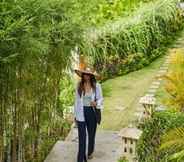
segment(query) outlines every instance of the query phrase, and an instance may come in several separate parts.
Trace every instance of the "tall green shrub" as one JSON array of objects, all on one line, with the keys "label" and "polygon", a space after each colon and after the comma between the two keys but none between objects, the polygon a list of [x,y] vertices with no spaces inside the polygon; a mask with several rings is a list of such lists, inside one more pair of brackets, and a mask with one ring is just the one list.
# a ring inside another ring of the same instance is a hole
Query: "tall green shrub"
[{"label": "tall green shrub", "polygon": [[87,53],[91,58],[96,68],[103,74],[105,78],[111,76],[124,73],[138,69],[150,63],[154,59],[163,53],[165,48],[170,41],[182,27],[182,17],[178,8],[177,7],[177,0],[158,0],[155,2],[151,2],[138,9],[133,15],[129,17],[110,22],[102,27],[97,28],[87,32],[81,49],[82,53]]},{"label": "tall green shrub", "polygon": [[140,125],[140,127],[143,131],[143,133],[139,141],[138,142],[137,150],[138,158],[139,162],[163,162],[167,161],[168,156],[168,152],[165,152],[160,150],[161,140],[162,136],[168,131],[174,128],[181,127],[183,127],[184,125],[184,114],[183,114],[176,112],[171,112],[167,111],[165,112],[156,112],[151,119]]}]

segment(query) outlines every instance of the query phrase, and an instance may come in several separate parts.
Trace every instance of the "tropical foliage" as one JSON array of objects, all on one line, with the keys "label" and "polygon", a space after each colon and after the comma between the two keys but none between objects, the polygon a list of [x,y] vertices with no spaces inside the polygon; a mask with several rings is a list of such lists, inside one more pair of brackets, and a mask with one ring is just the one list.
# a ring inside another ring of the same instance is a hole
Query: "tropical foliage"
[{"label": "tropical foliage", "polygon": [[165,86],[166,91],[168,95],[168,97],[165,97],[164,101],[163,99],[164,104],[165,104],[169,107],[170,107],[179,111],[184,111],[184,57],[183,53],[184,53],[182,50],[177,50],[172,54],[171,61],[171,66],[168,74],[165,76],[164,77],[166,81]]},{"label": "tropical foliage", "polygon": [[[167,106],[175,110],[183,113],[184,109],[184,82],[184,58],[183,51],[181,50],[175,50],[172,55],[171,60],[171,65],[169,71],[169,73],[164,77],[166,81],[165,86],[166,91],[168,95],[167,96],[169,97],[165,97],[164,102]],[[169,130],[162,136],[161,141],[161,145],[160,150],[163,151],[167,152],[167,160],[173,162],[177,161],[178,162],[182,162],[184,159],[184,142],[183,144],[184,138],[184,128],[183,126],[179,126]]]},{"label": "tropical foliage", "polygon": [[[162,102],[173,112],[156,113],[153,118],[146,122],[143,128],[143,135],[140,141],[139,140],[139,145],[138,149],[139,159],[143,161],[143,162],[148,161],[152,162],[161,161],[182,162],[184,159],[184,126],[183,124],[184,116],[183,112],[184,102],[183,94],[184,90],[184,56],[182,50],[173,50],[172,53],[170,65],[168,74],[165,75],[164,78],[166,82],[164,82],[164,86],[166,90],[167,94]],[[146,157],[142,157],[146,155]]]},{"label": "tropical foliage", "polygon": [[89,12],[94,14],[90,16],[91,25],[97,26],[105,24],[107,21],[111,20],[115,20],[119,18],[127,16],[133,14],[131,13],[143,4],[143,3],[148,2],[153,0],[98,0],[98,2],[93,1],[93,6],[94,6],[92,10],[95,12]]},{"label": "tropical foliage", "polygon": [[125,17],[132,14],[132,11],[136,10],[137,8],[142,6],[142,4],[152,1],[154,0],[94,0],[89,2],[89,0],[69,0],[73,3],[70,4],[70,7],[72,7],[72,17],[76,20],[81,22],[82,19],[82,24],[80,24],[86,28],[90,28],[93,27],[102,26],[108,22],[108,21],[115,20],[122,17]]},{"label": "tropical foliage", "polygon": [[165,48],[168,44],[173,38],[176,34],[182,27],[182,23],[183,19],[176,5],[177,1],[175,0],[159,0],[153,3],[151,2],[146,4],[129,17],[119,19],[117,21],[108,23],[102,27],[96,29],[92,29],[87,32],[84,43],[83,43],[81,48],[82,52],[90,55],[96,68],[103,74],[105,78],[126,73],[143,67],[144,66],[149,64],[150,62],[163,53]]},{"label": "tropical foliage", "polygon": [[[178,112],[174,112],[166,111],[164,112],[158,112],[154,113],[153,118],[140,125],[140,126],[143,131],[141,138],[138,143],[137,151],[138,155],[138,160],[141,162],[164,162],[168,161],[168,157],[173,152],[166,150],[160,150],[161,142],[164,137],[162,136],[165,134],[169,131],[178,127],[184,127],[184,114]],[[182,142],[178,147],[182,145]],[[182,138],[178,138],[176,139],[180,139]],[[166,141],[166,139],[163,140]],[[174,138],[173,141],[174,143]]]},{"label": "tropical foliage", "polygon": [[184,127],[179,127],[168,131],[168,132],[163,135],[162,139],[161,143],[162,142],[160,149],[160,150],[168,152],[167,159],[169,160],[167,161],[176,162],[174,161],[181,162],[184,160]]}]

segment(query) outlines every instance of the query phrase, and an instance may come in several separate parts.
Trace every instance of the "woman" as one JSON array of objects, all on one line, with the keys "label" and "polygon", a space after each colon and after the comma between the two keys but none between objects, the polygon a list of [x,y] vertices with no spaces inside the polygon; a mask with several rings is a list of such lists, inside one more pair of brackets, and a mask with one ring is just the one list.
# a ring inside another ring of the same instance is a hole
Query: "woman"
[{"label": "woman", "polygon": [[100,85],[96,80],[97,75],[88,68],[84,69],[86,70],[75,70],[75,71],[81,78],[81,80],[78,85],[76,91],[76,96],[74,110],[74,115],[78,126],[79,146],[78,154],[77,158],[78,162],[87,162],[86,151],[86,130],[87,128],[88,136],[88,159],[89,159],[93,158],[93,154],[95,146],[95,139],[97,124],[97,122],[94,108],[101,109],[102,109],[103,98],[102,94],[102,90]]}]

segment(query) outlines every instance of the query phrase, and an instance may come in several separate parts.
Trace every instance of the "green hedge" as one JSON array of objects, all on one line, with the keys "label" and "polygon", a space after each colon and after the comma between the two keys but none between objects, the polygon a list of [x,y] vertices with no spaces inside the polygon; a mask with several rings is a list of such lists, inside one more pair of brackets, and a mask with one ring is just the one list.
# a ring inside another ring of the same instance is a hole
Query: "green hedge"
[{"label": "green hedge", "polygon": [[87,32],[84,39],[84,42],[81,46],[81,50],[83,54],[88,54],[97,70],[106,78],[111,77],[115,75],[120,75],[132,71],[139,69],[147,65],[160,55],[165,52],[166,46],[171,42],[178,31],[182,29],[183,23],[182,17],[178,8],[177,7],[177,0],[158,0],[158,1],[149,3],[145,5],[139,9],[130,17],[120,19],[115,22],[111,22],[100,28],[93,30]]},{"label": "green hedge", "polygon": [[143,131],[143,133],[139,141],[138,142],[137,150],[138,158],[139,162],[165,162],[166,160],[167,154],[166,152],[162,152],[158,151],[158,150],[160,146],[161,137],[164,133],[173,128],[175,128],[179,126],[184,126],[184,114],[175,112],[164,111],[166,112],[157,112],[154,114],[152,119],[146,121],[144,124],[140,125],[140,126]]}]

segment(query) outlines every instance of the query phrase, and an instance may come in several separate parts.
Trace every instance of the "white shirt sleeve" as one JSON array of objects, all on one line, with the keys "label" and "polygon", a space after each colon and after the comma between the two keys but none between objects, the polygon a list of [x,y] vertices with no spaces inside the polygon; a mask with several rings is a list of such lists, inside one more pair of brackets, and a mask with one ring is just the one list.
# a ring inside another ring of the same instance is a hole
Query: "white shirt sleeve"
[{"label": "white shirt sleeve", "polygon": [[96,100],[97,103],[97,107],[95,108],[99,109],[103,109],[103,97],[101,85],[98,83],[97,82],[96,89],[96,98],[97,102]]},{"label": "white shirt sleeve", "polygon": [[75,96],[74,109],[74,116],[76,119],[77,114],[78,100],[78,91],[76,87]]}]

